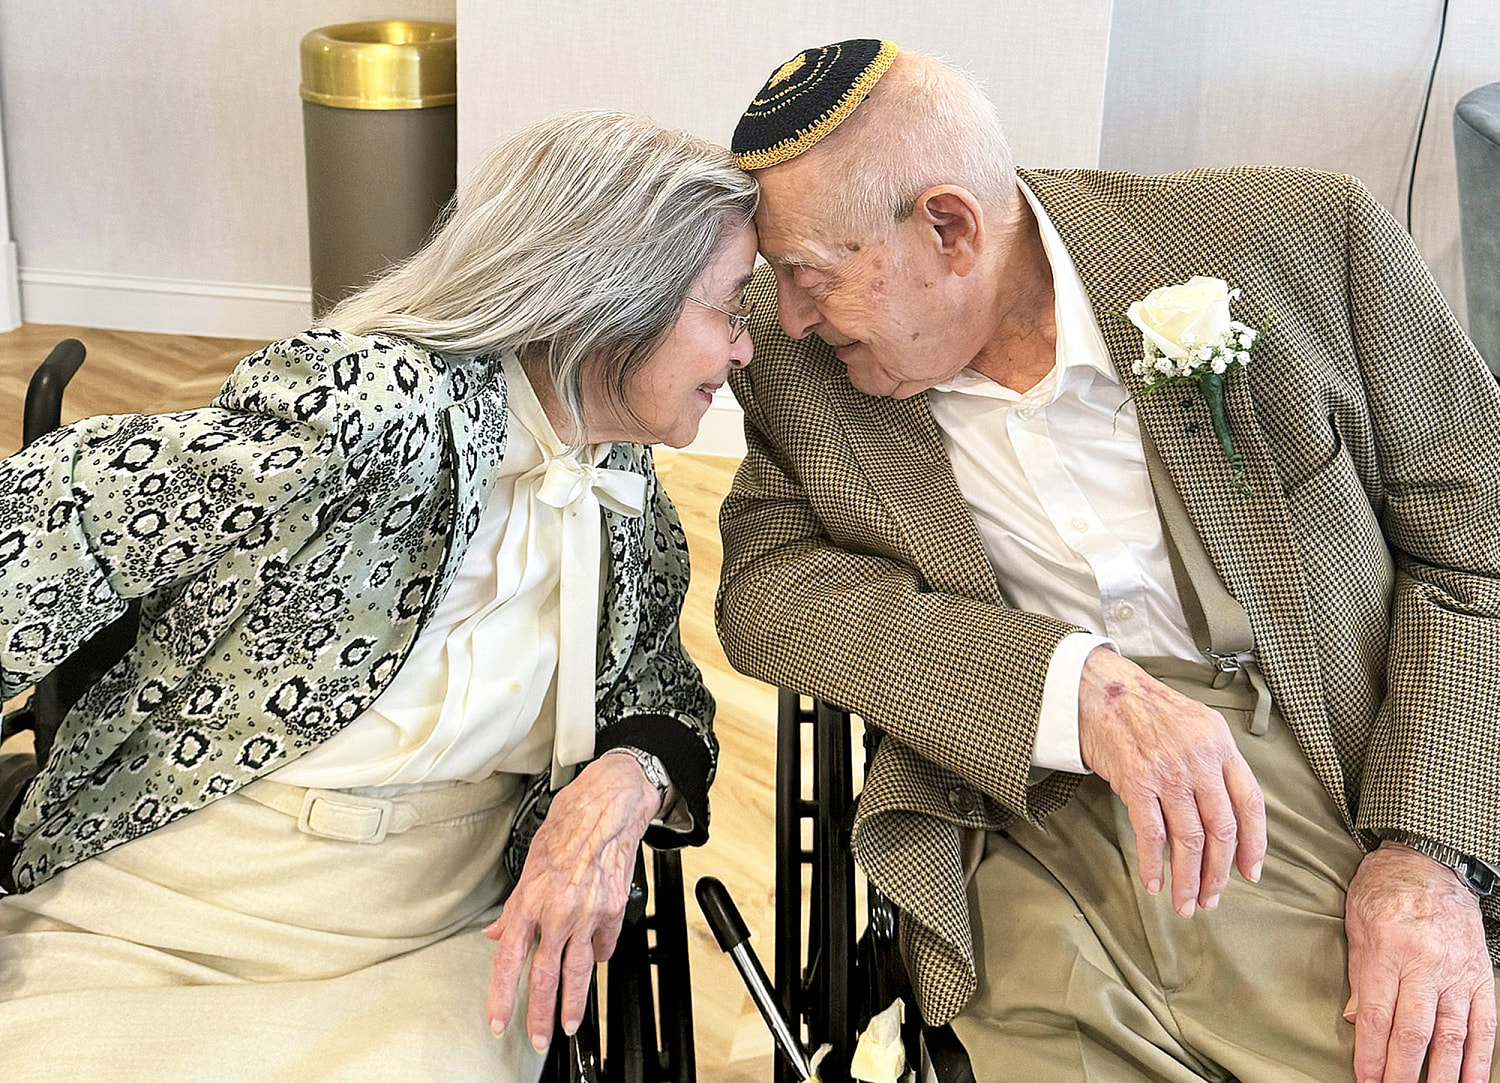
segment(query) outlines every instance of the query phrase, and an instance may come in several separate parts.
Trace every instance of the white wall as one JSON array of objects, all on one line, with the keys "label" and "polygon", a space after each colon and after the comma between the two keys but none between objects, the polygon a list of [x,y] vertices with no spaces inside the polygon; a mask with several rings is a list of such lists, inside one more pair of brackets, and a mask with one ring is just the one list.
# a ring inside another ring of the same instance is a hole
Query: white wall
[{"label": "white wall", "polygon": [[[1184,5],[1151,0],[1115,0],[1100,159],[1104,167],[1154,173],[1202,165],[1279,164],[1311,166],[1358,176],[1403,222],[1407,181],[1422,98],[1437,43],[1442,0],[1194,0],[1189,18]],[[1443,50],[1423,136],[1413,203],[1413,234],[1442,290],[1462,319],[1464,310],[1452,127],[1453,105],[1468,90],[1500,78],[1500,5],[1491,0],[1451,0]]]},{"label": "white wall", "polygon": [[488,144],[526,124],[561,109],[609,107],[642,112],[726,144],[742,110],[778,64],[804,48],[855,37],[887,38],[911,49],[935,52],[968,68],[991,86],[1022,164],[1094,165],[1098,154],[1111,0],[958,0],[933,8],[906,0],[827,0],[815,5],[795,0],[656,0],[648,4],[621,4],[614,0],[457,0],[460,35],[460,171],[472,163]]},{"label": "white wall", "polygon": [[[607,107],[641,112],[726,144],[743,109],[776,67],[801,49],[855,37],[887,38],[909,48],[938,53],[974,72],[991,87],[1021,164],[1091,166],[1098,164],[1111,0],[957,0],[932,8],[906,0],[828,0],[815,6],[794,0],[763,0],[750,4],[717,0],[658,0],[649,4],[622,5],[612,0],[514,0],[500,7],[489,0],[459,0],[459,149],[461,174],[494,141],[539,118],[561,109]],[[706,419],[692,450],[726,454],[743,454],[741,417],[726,388]]]},{"label": "white wall", "polygon": [[[306,326],[310,304],[298,45],[305,32],[327,24],[391,16],[391,4],[366,0],[136,0],[4,0],[0,5],[0,89],[12,225],[18,250],[26,320],[271,338]],[[403,16],[453,19],[454,0],[401,0]]]},{"label": "white wall", "polygon": [[6,186],[3,123],[0,123],[0,331],[12,330],[21,324],[20,298],[16,248],[11,232]]},{"label": "white wall", "polygon": [[[1101,165],[1149,171],[1234,162],[1284,162],[1354,172],[1397,211],[1442,0],[1006,0],[958,0],[933,8],[906,0],[755,0],[751,4],[724,0],[401,0],[401,15],[459,20],[460,169],[494,140],[551,111],[586,106],[628,107],[726,142],[741,109],[773,68],[800,48],[855,36],[884,37],[958,61],[989,82],[1023,165]],[[24,316],[29,320],[270,338],[303,325],[310,308],[297,44],[306,30],[337,22],[391,16],[388,0],[126,0],[0,0],[0,123],[11,235],[18,251]],[[1449,300],[1463,312],[1451,130],[1451,106],[1463,92],[1500,76],[1500,5],[1491,0],[1451,0],[1447,39],[1428,120],[1416,193],[1415,234]],[[710,432],[738,431],[729,401],[711,415]],[[0,255],[9,250],[0,198]]]}]

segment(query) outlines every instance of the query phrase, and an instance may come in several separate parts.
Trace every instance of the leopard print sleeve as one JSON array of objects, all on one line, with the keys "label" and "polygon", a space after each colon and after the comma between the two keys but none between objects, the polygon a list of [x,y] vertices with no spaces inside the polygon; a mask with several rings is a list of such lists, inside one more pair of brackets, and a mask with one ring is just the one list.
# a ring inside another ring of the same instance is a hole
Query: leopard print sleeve
[{"label": "leopard print sleeve", "polygon": [[231,547],[255,548],[289,506],[315,502],[321,481],[337,473],[341,461],[367,434],[333,370],[364,342],[326,331],[273,344],[241,362],[212,407],[169,415],[93,417],[54,432],[0,463],[0,684],[7,699],[33,683],[125,609],[127,600],[187,579],[211,566]]}]

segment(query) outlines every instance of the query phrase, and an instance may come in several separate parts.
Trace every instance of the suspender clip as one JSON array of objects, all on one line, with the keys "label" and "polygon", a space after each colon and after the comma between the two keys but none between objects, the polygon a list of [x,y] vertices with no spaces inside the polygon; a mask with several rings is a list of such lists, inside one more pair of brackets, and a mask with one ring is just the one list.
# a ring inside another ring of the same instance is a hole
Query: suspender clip
[{"label": "suspender clip", "polygon": [[1205,649],[1203,653],[1207,656],[1217,671],[1212,682],[1213,688],[1222,688],[1230,684],[1244,667],[1245,663],[1257,661],[1257,656],[1254,649],[1228,653],[1220,653]]}]

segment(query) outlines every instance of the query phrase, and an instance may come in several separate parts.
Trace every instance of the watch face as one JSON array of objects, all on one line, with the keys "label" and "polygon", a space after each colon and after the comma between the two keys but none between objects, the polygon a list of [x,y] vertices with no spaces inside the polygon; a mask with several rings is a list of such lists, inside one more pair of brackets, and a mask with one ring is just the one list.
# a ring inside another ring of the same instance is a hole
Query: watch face
[{"label": "watch face", "polygon": [[1500,869],[1480,859],[1473,857],[1466,857],[1459,869],[1471,890],[1481,897],[1491,896],[1500,884]]}]

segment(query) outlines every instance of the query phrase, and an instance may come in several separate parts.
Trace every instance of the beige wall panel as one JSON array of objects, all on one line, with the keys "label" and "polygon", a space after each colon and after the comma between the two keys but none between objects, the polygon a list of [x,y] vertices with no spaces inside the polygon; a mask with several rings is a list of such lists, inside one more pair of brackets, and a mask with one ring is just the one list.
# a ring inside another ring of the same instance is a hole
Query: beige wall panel
[{"label": "beige wall panel", "polygon": [[0,124],[0,331],[8,331],[21,324],[20,294],[15,245],[11,233],[9,215],[9,203],[5,182],[3,124]]},{"label": "beige wall panel", "polygon": [[[1304,165],[1357,175],[1404,222],[1406,186],[1422,99],[1438,38],[1441,0],[1327,0],[1313,5],[1300,0],[1199,0],[1191,5],[1150,0],[1115,0],[1100,158],[1104,167],[1154,173],[1201,165],[1262,164]],[[1461,316],[1464,309],[1451,115],[1457,99],[1474,87],[1500,78],[1500,5],[1490,0],[1451,0],[1444,46],[1423,137],[1413,205],[1413,233],[1441,288]]]},{"label": "beige wall panel", "polygon": [[962,0],[935,6],[900,0],[831,0],[816,4],[779,0],[749,3],[679,0],[629,4],[600,0],[519,0],[501,5],[485,0],[458,0],[460,35],[460,172],[466,170],[492,141],[555,111],[574,108],[618,108],[646,113],[666,123],[727,143],[740,112],[776,66],[803,48],[855,37],[888,38],[910,48],[939,53],[977,73],[992,88],[1022,163],[1089,166],[1097,160],[1111,0]]},{"label": "beige wall panel", "polygon": [[[181,281],[306,288],[308,267],[298,44],[304,33],[320,25],[390,16],[392,5],[352,0],[160,0],[102,3],[97,0],[5,0],[0,5],[0,85],[12,225],[23,270],[133,276]],[[454,0],[401,0],[402,15],[453,19]]]}]

